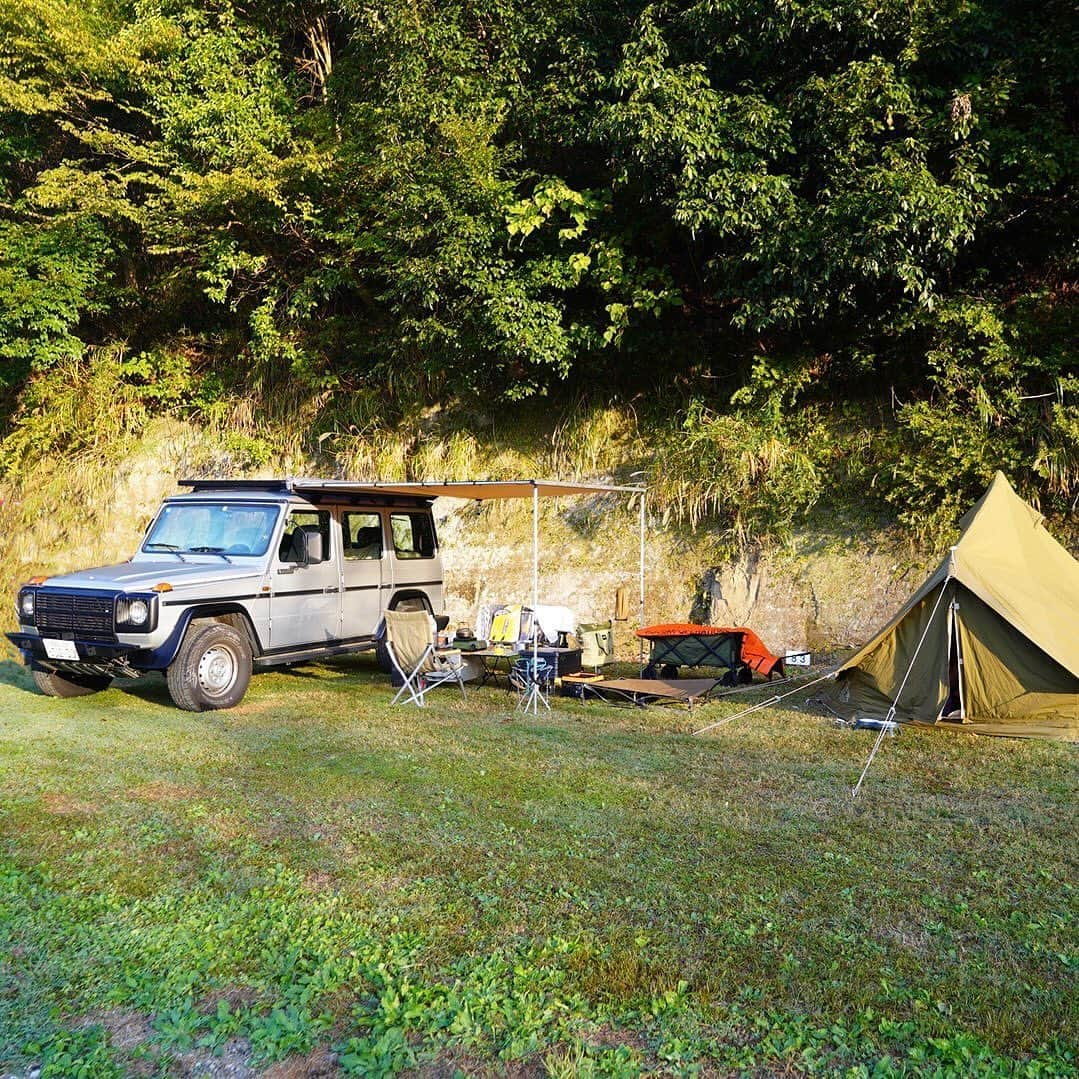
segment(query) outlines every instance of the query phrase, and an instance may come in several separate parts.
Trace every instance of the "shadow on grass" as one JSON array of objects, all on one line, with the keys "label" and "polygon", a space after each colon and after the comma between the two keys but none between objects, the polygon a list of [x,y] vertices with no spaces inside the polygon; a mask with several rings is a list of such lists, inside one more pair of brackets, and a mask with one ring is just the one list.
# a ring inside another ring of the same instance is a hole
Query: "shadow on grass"
[{"label": "shadow on grass", "polygon": [[[277,667],[257,673],[273,673],[278,675],[307,680],[323,681],[328,670],[322,666],[302,665],[297,666]],[[343,671],[341,673],[351,673]],[[333,670],[332,666],[329,670]]]},{"label": "shadow on grass", "polygon": [[11,659],[0,660],[0,684],[12,686],[27,691],[34,692],[32,677],[29,668],[19,661]]},{"label": "shadow on grass", "polygon": [[167,684],[163,675],[151,674],[138,679],[117,679],[111,687],[129,696],[137,699],[147,704],[163,708],[176,709],[168,690]]}]

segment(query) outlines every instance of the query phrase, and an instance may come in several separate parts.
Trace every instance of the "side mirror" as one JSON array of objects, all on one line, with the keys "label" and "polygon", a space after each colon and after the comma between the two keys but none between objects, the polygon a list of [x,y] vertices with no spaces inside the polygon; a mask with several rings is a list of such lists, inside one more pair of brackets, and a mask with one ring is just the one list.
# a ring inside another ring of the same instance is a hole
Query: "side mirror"
[{"label": "side mirror", "polygon": [[309,565],[313,563],[319,563],[323,561],[323,538],[321,533],[301,531],[301,544],[302,556],[301,565]]}]

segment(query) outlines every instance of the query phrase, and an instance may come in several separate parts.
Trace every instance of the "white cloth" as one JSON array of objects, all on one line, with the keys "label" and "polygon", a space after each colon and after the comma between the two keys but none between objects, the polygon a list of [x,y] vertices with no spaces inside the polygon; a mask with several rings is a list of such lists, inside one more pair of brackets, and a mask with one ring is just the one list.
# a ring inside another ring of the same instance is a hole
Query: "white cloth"
[{"label": "white cloth", "polygon": [[535,611],[535,618],[548,642],[554,644],[561,632],[571,633],[575,632],[576,620],[573,612],[567,607],[558,605],[538,604]]},{"label": "white cloth", "polygon": [[477,638],[484,640],[488,640],[493,618],[493,610],[497,605],[493,604],[489,605],[484,604],[479,607],[474,632]]}]

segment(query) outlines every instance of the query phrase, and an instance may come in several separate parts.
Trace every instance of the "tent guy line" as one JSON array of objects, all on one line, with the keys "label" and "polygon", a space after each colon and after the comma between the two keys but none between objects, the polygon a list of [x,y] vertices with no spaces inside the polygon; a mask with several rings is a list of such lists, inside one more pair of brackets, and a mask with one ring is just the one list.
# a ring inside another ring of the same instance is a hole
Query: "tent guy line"
[{"label": "tent guy line", "polygon": [[782,694],[774,696],[733,715],[722,719],[701,729],[692,732],[693,736],[702,734],[777,703],[797,693],[810,688],[815,685],[832,677],[837,673],[838,667],[828,671],[807,683],[801,684]]},{"label": "tent guy line", "polygon": [[[852,800],[856,799],[868,772],[886,734],[891,730],[900,697],[928,634],[930,627],[947,589],[948,582],[952,579],[950,573],[942,584],[941,589],[913,656],[892,703],[883,721],[866,763],[857,782],[851,792]],[[954,560],[954,546],[950,557]]]}]

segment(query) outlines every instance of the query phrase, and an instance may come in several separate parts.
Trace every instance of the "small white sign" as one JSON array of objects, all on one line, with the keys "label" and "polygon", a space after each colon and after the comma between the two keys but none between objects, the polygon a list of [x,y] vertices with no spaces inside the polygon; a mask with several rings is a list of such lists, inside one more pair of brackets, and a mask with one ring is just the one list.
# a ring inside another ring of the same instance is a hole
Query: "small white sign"
[{"label": "small white sign", "polygon": [[44,638],[43,642],[46,654],[50,659],[79,661],[80,657],[74,642],[65,640]]},{"label": "small white sign", "polygon": [[807,667],[811,665],[811,653],[807,652],[789,652],[783,657],[785,665],[794,666],[803,666]]}]

